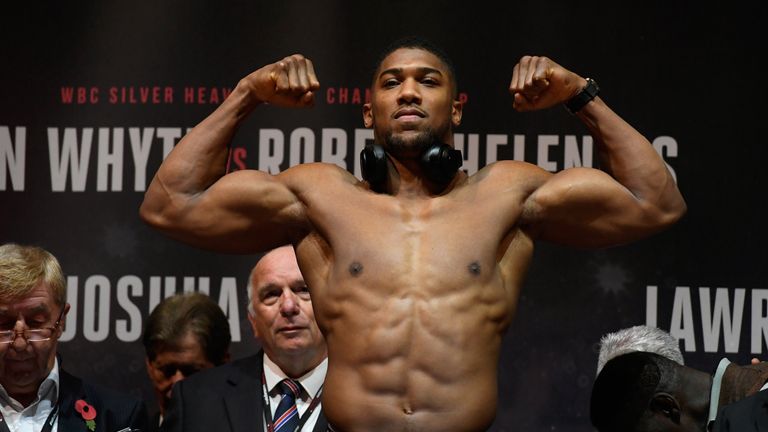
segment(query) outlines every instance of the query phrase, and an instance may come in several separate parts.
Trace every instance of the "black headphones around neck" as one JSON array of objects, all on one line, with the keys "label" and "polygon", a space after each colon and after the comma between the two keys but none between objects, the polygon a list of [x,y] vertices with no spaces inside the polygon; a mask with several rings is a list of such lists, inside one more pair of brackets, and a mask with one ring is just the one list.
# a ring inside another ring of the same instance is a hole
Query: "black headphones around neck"
[{"label": "black headphones around neck", "polygon": [[[430,180],[439,184],[446,184],[451,181],[463,163],[462,152],[442,142],[435,142],[426,149],[421,156],[421,164]],[[360,153],[362,176],[370,185],[372,190],[380,193],[385,191],[387,176],[387,157],[384,148],[377,144],[367,144]]]}]

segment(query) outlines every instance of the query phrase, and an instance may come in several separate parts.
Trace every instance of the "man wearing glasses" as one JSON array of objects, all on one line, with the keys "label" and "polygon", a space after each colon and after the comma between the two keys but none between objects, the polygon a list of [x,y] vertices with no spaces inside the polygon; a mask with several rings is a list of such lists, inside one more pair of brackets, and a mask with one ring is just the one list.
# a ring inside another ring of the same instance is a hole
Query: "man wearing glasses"
[{"label": "man wearing glasses", "polygon": [[56,355],[58,342],[69,306],[66,302],[66,284],[60,265],[53,255],[38,247],[5,244],[0,247],[0,432],[23,431],[110,431],[146,429],[147,419],[146,410],[142,401],[99,387],[88,384],[62,370]]}]

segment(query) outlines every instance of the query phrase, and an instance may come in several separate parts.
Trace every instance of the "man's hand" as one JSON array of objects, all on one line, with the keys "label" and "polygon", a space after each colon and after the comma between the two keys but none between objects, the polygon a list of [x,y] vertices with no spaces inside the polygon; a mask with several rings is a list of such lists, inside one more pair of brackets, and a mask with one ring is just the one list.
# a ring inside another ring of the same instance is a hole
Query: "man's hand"
[{"label": "man's hand", "polygon": [[547,57],[539,56],[524,56],[514,67],[509,90],[513,97],[513,107],[518,111],[530,111],[544,109],[565,102],[577,94],[586,84],[586,80],[578,75],[562,67]]},{"label": "man's hand", "polygon": [[254,103],[264,103],[284,107],[306,107],[314,105],[314,93],[320,87],[311,61],[300,54],[294,54],[272,64],[265,66],[242,79],[241,84],[246,86],[254,98]]}]

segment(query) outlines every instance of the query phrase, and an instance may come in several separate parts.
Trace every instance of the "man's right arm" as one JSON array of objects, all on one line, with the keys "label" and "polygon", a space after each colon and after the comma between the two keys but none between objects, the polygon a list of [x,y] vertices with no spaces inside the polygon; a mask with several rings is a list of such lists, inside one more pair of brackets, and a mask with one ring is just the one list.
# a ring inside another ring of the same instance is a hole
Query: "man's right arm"
[{"label": "man's right arm", "polygon": [[245,170],[225,175],[230,142],[239,126],[257,106],[264,103],[285,107],[307,107],[314,103],[314,93],[319,87],[311,61],[299,55],[294,55],[255,71],[241,80],[227,99],[210,115],[185,136],[160,166],[146,193],[139,213],[143,220],[171,237],[201,248],[244,253],[259,252],[282,244],[291,243],[306,226],[305,216],[302,203],[287,185],[291,172],[273,176],[259,171]]}]

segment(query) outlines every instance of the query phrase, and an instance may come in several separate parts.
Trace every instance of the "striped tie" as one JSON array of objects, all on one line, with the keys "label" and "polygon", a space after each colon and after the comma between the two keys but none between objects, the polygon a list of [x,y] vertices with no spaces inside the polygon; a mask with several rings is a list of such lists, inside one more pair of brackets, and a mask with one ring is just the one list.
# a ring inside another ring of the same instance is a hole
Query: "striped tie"
[{"label": "striped tie", "polygon": [[291,432],[295,431],[299,424],[299,416],[295,401],[300,393],[300,384],[290,379],[285,379],[279,383],[281,390],[282,398],[276,409],[274,416],[274,432]]}]

